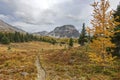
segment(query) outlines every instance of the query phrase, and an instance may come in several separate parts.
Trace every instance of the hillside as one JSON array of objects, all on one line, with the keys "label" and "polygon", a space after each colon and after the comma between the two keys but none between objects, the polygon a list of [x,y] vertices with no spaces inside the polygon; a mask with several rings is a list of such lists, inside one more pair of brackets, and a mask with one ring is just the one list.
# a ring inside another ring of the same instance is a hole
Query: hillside
[{"label": "hillside", "polygon": [[1,20],[0,21],[0,32],[13,32],[17,31],[18,32],[23,32],[21,33],[26,32],[24,30],[20,29],[9,24]]},{"label": "hillside", "polygon": [[120,59],[118,59],[117,58],[116,63],[115,63],[111,66],[107,66],[104,71],[103,66],[99,66],[91,62],[88,56],[88,52],[87,54],[86,49],[85,47],[78,47],[74,48],[68,49],[55,50],[43,51],[43,55],[42,53],[40,57],[41,58],[41,62],[43,66],[46,71],[47,79],[45,80],[120,80],[120,75],[119,77],[120,73]]}]

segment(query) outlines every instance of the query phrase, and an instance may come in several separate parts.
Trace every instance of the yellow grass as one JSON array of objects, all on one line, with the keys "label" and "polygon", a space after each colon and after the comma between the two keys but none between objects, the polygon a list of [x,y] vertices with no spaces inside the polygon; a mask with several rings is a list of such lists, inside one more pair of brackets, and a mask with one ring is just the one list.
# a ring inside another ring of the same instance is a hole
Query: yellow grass
[{"label": "yellow grass", "polygon": [[[53,45],[48,43],[40,42],[30,42],[26,43],[12,43],[9,45],[4,45],[0,44],[0,80],[11,80],[9,79],[16,80],[31,80],[29,79],[33,80],[35,79],[37,71],[36,70],[35,62],[36,56],[41,50],[57,49],[61,49],[65,47],[61,46],[57,45],[59,44],[55,45]],[[26,76],[21,74],[23,73],[27,73],[27,75]]]},{"label": "yellow grass", "polygon": [[[101,73],[93,73],[97,71],[95,69],[98,67],[94,68],[93,64],[90,63],[89,60],[86,55],[88,55],[84,52],[87,50],[83,47],[77,47],[79,46],[78,44],[74,44],[74,48],[68,49],[68,45],[66,44],[62,45],[58,44],[53,45],[48,43],[42,42],[27,42],[23,43],[12,43],[9,45],[1,45],[0,43],[0,80],[35,80],[37,76],[37,70],[35,65],[36,57],[39,53],[42,65],[46,71],[47,72],[46,79],[47,80],[71,80],[77,78],[78,78],[81,80],[85,78],[85,80],[87,80],[88,77],[89,79],[90,80],[94,80],[92,79],[99,80],[99,78],[106,78],[106,80],[110,80],[112,78],[111,75],[114,76],[116,78],[117,76],[119,80],[120,78],[118,75],[119,75],[119,72],[115,72],[120,67],[114,66],[116,67],[115,71],[110,69],[107,69],[112,72],[109,72],[110,75],[105,75]],[[72,63],[69,61],[74,58],[74,62]],[[99,76],[96,75],[101,75]],[[96,77],[93,76],[98,76]]]},{"label": "yellow grass", "polygon": [[[23,43],[12,43],[9,45],[4,45],[0,44],[0,80],[11,80],[9,79],[16,80],[34,80],[36,76],[36,72],[37,74],[35,63],[36,55],[42,51],[46,51],[53,50],[63,49],[68,47],[67,44],[62,45],[58,44],[53,45],[49,43],[41,42],[27,42]],[[24,72],[28,74],[29,75],[22,75],[23,72],[24,74]]]}]

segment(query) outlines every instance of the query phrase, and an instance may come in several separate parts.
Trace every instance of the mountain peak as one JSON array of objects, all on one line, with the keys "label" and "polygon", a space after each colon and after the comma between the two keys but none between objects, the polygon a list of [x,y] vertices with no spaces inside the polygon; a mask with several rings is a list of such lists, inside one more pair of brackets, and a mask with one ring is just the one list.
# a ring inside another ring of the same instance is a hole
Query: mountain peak
[{"label": "mountain peak", "polygon": [[57,38],[62,37],[66,37],[71,38],[71,37],[75,38],[79,37],[79,31],[74,27],[76,26],[70,25],[64,25],[60,27],[57,27],[47,35],[50,35],[48,36],[59,37]]}]

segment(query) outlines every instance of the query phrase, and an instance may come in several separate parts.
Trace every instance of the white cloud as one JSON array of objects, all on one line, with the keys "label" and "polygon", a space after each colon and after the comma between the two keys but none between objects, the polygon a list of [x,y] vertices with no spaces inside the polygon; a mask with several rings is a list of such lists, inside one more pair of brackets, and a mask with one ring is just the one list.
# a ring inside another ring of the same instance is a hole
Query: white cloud
[{"label": "white cloud", "polygon": [[50,26],[49,24],[49,26],[42,24],[44,25],[40,25],[32,24],[20,21],[15,22],[11,23],[12,25],[22,29],[28,32],[32,32],[30,33],[34,32],[45,31],[49,31],[53,30],[53,27],[54,29],[57,25]]},{"label": "white cloud", "polygon": [[120,0],[108,0],[110,1],[111,9],[116,9],[118,4],[120,3]]},{"label": "white cloud", "polygon": [[8,19],[8,17],[2,14],[0,14],[0,19],[5,20],[3,19]]},{"label": "white cloud", "polygon": [[8,21],[13,19],[14,18],[9,15],[0,14],[0,19],[6,22],[10,22]]}]

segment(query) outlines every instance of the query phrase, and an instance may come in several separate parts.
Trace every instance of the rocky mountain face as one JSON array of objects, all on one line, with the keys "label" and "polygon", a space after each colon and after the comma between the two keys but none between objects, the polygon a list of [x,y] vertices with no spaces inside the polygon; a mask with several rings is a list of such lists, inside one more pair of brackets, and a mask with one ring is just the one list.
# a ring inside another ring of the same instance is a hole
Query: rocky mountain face
[{"label": "rocky mountain face", "polygon": [[13,32],[17,31],[18,32],[23,32],[21,33],[25,32],[25,31],[16,27],[10,25],[1,20],[0,21],[0,32]]},{"label": "rocky mountain face", "polygon": [[64,37],[71,38],[78,38],[79,36],[79,31],[72,25],[63,25],[65,26],[57,27],[52,31],[50,32],[44,31],[35,33],[33,34],[37,34],[43,36],[50,36],[58,38],[66,38]]},{"label": "rocky mountain face", "polygon": [[47,35],[55,37],[59,38],[62,37],[75,38],[79,37],[79,31],[72,25],[63,25],[65,26],[57,27]]}]

